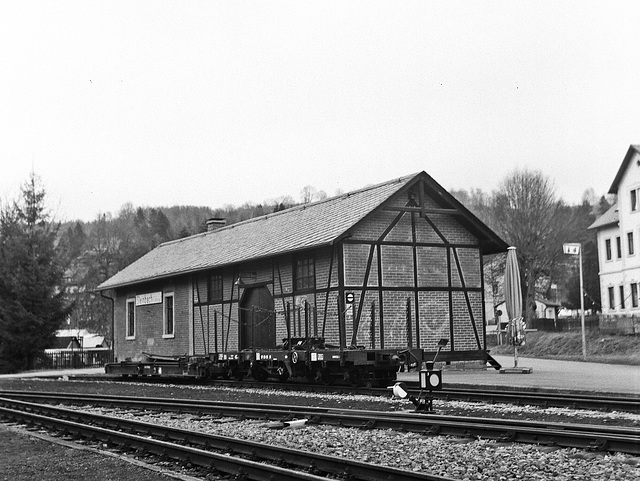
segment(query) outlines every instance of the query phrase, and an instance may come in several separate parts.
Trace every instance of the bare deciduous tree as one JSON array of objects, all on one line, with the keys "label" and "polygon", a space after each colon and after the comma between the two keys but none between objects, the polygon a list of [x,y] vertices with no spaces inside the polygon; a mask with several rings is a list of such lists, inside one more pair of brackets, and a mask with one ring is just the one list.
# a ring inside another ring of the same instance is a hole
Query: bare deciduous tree
[{"label": "bare deciduous tree", "polygon": [[316,188],[310,185],[306,185],[308,186],[303,187],[300,193],[302,203],[306,204],[311,202],[315,199],[317,192]]},{"label": "bare deciduous tree", "polygon": [[493,211],[495,226],[502,237],[511,245],[516,247],[520,266],[524,303],[524,312],[527,319],[534,317],[536,284],[544,278],[550,278],[559,265],[567,260],[563,258],[562,243],[570,241],[571,227],[574,221],[570,211],[556,197],[555,189],[551,181],[539,171],[518,170],[505,178],[493,199]]}]

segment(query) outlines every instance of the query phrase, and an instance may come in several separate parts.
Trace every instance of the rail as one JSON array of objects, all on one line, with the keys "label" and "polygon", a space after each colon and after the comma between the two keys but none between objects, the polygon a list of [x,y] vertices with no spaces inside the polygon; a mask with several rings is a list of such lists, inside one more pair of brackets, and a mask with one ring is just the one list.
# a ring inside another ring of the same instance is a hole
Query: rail
[{"label": "rail", "polygon": [[394,429],[430,435],[445,435],[491,439],[514,442],[541,444],[584,449],[626,453],[640,456],[640,429],[633,428],[565,423],[557,423],[455,416],[418,414],[404,411],[398,412],[366,411],[265,404],[249,406],[245,403],[157,398],[138,398],[117,396],[19,392],[4,392],[0,393],[6,399],[37,400],[41,402],[60,402],[97,405],[130,409],[183,412],[222,416],[286,421],[303,417],[309,419],[309,424],[326,424],[369,429]]},{"label": "rail", "polygon": [[13,421],[33,423],[89,439],[98,439],[162,457],[168,457],[197,465],[210,471],[218,471],[257,480],[279,479],[286,480],[300,479],[312,481],[326,479],[325,475],[346,476],[353,480],[379,481],[393,479],[440,481],[451,481],[450,478],[424,473],[417,473],[345,459],[221,436],[205,434],[143,422],[46,405],[5,398],[0,398],[0,415]]}]

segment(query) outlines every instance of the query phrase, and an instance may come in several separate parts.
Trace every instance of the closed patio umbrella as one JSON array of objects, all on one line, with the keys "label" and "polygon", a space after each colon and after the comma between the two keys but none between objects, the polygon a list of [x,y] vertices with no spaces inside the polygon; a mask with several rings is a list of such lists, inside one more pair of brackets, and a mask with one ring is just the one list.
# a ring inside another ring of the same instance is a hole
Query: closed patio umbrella
[{"label": "closed patio umbrella", "polygon": [[509,340],[514,346],[514,367],[518,367],[517,347],[524,343],[524,330],[522,314],[522,307],[523,301],[519,268],[515,247],[508,247],[504,280],[504,291],[505,303],[509,321],[508,336]]}]

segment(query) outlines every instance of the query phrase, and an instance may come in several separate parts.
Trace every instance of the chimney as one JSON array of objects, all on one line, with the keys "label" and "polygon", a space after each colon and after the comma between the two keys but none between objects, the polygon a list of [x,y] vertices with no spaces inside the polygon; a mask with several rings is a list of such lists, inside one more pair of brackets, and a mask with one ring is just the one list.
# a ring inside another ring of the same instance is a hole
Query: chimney
[{"label": "chimney", "polygon": [[225,226],[227,221],[223,218],[219,217],[215,217],[207,220],[206,223],[207,227],[207,231],[210,232],[218,229]]}]

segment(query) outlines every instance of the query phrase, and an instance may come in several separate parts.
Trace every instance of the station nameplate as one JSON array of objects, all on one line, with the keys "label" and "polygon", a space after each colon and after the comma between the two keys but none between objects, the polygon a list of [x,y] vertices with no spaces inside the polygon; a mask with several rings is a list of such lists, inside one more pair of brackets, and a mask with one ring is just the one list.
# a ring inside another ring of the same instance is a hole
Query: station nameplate
[{"label": "station nameplate", "polygon": [[155,292],[137,295],[136,298],[136,306],[140,306],[154,304],[162,303],[162,291],[157,291],[159,292]]}]

